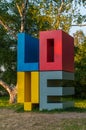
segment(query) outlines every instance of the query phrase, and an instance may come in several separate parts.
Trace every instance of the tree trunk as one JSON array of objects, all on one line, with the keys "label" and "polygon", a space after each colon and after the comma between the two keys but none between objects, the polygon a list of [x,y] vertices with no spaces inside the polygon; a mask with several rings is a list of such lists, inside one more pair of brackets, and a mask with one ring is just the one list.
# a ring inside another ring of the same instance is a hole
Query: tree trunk
[{"label": "tree trunk", "polygon": [[[18,11],[19,12],[21,19],[21,28],[20,28],[20,32],[25,32],[26,31],[26,28],[25,27],[26,27],[26,14],[27,14],[27,6],[28,6],[28,0],[24,0],[24,2],[22,4],[21,7],[18,5],[18,3],[16,3],[16,4]],[[22,7],[22,8],[21,8]]]},{"label": "tree trunk", "polygon": [[[21,19],[21,26],[20,30],[21,32],[25,32],[26,21],[26,17],[28,2],[28,0],[24,0],[21,6],[23,8],[19,8],[21,7],[16,3],[17,8],[19,12]],[[0,80],[0,85],[8,92],[10,97],[9,102],[10,103],[15,103],[16,102],[17,92],[17,87],[16,86],[14,87],[13,88],[6,84],[4,81]],[[1,24],[4,28],[5,29],[16,39],[17,39],[17,38],[14,32],[16,31],[12,32],[14,31],[9,31],[12,30],[9,26],[4,23],[3,20],[0,19],[0,26]]]},{"label": "tree trunk", "polygon": [[16,101],[17,91],[17,87],[12,87],[14,88],[11,87],[1,80],[0,79],[0,84],[8,93],[10,97],[9,102],[10,103],[15,103]]}]

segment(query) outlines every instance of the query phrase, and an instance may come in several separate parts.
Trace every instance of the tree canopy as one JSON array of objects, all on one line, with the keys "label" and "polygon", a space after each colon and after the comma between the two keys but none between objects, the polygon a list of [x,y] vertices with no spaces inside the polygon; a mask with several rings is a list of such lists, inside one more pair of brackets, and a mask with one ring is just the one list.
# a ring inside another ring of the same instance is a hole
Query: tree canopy
[{"label": "tree canopy", "polygon": [[[81,8],[79,7],[84,7],[82,8],[86,9],[86,1],[82,0],[39,0],[41,1],[35,0],[9,0],[11,1],[4,0],[0,0],[0,78],[10,84],[16,84],[16,67],[17,57],[16,59],[17,51],[17,36],[18,32],[24,31],[35,37],[39,37],[39,31],[44,30],[62,29],[63,30],[68,33],[70,32],[70,30],[71,26],[75,24],[80,26],[84,24],[85,26],[86,18],[86,13],[82,14]],[[79,31],[74,34],[75,44],[75,64],[76,82],[77,82],[83,86],[85,86],[86,85],[85,78],[86,80],[86,75],[85,73],[86,69],[85,64],[86,66],[86,57],[85,53],[86,43],[86,37],[83,33]],[[25,25],[23,29],[21,28],[22,22],[26,22],[23,24]]]}]

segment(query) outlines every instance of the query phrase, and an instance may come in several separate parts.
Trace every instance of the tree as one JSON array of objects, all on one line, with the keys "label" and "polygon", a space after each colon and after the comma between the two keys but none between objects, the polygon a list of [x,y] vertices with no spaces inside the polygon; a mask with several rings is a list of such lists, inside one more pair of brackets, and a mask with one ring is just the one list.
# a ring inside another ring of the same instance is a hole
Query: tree
[{"label": "tree", "polygon": [[81,32],[80,30],[80,33],[78,32],[79,35],[78,35],[79,42],[78,46],[75,47],[75,82],[76,96],[80,98],[86,98],[86,36],[84,35],[82,35],[82,38],[81,35],[80,35],[81,34],[84,34],[82,33]]},{"label": "tree", "polygon": [[84,33],[80,30],[79,31],[75,31],[77,32],[73,34],[74,38],[74,43],[75,47],[80,45],[81,44],[85,41],[85,37]]},{"label": "tree", "polygon": [[[11,41],[8,37],[9,40],[7,41],[6,37],[5,39],[6,35],[3,36],[5,37],[0,36],[1,37],[0,40],[1,40],[0,45],[0,79],[3,79],[1,80],[0,81],[0,86],[3,86],[8,92],[10,96],[10,103],[13,102],[14,102],[12,96],[11,92],[12,94],[14,90],[14,89],[11,88],[10,90],[10,86],[5,84],[2,80],[6,81],[8,84],[12,83],[10,84],[15,84],[16,80],[15,76],[16,78],[16,50],[12,50],[10,47],[12,40]],[[2,35],[4,32],[3,30]],[[10,77],[12,78],[9,78]],[[11,91],[8,91],[9,90]]]},{"label": "tree", "polygon": [[[7,3],[6,0],[4,4],[2,1],[1,5],[2,3],[5,7],[5,10],[2,11],[5,17],[4,16],[4,20],[2,16],[0,18],[0,23],[4,28],[5,29],[7,30],[7,34],[9,38],[9,35],[11,35],[10,38],[10,44],[6,44],[6,46],[2,41],[1,43],[2,47],[1,45],[1,52],[0,50],[1,55],[0,55],[1,57],[0,58],[2,62],[0,65],[0,68],[1,72],[3,72],[3,74],[0,76],[2,77],[5,79],[6,76],[4,77],[4,74],[6,75],[6,71],[7,72],[12,70],[13,74],[9,76],[12,78],[12,76],[14,73],[13,71],[15,71],[15,65],[13,65],[17,62],[15,62],[16,58],[15,58],[14,57],[15,55],[16,47],[15,49],[15,44],[14,44],[11,45],[12,40],[14,42],[12,43],[16,43],[15,42],[14,38],[16,38],[15,32],[14,30],[16,29],[12,30],[11,28],[15,26],[11,23],[10,26],[7,25],[5,21],[5,18],[11,17],[10,21],[8,22],[13,22],[14,18],[15,15],[11,11],[8,7],[7,9],[5,5]],[[10,103],[14,103],[16,98],[17,92],[17,86],[15,87],[11,87],[1,80],[0,81],[0,85],[4,87],[6,89],[10,96],[10,100],[9,101]],[[7,40],[9,39],[7,38],[3,38],[5,37],[4,36],[7,37],[6,36],[5,34],[2,38],[1,36],[3,42],[5,42]],[[23,29],[22,32],[24,29],[23,25],[24,27],[24,25],[22,21],[21,22],[21,26],[22,28],[20,29]],[[3,30],[1,26],[1,29],[2,33],[0,34],[3,34]],[[4,69],[4,73],[3,71],[2,68],[3,67]],[[4,61],[2,60],[5,60],[5,63],[3,64]],[[7,74],[11,74],[12,73],[7,73]],[[24,13],[24,9],[23,7],[23,11]],[[10,5],[10,4],[11,3],[7,4]],[[5,30],[4,32],[6,34]],[[5,50],[6,48],[7,50],[7,51]],[[15,59],[13,60],[13,57]],[[8,41],[6,42],[9,43]],[[6,55],[4,54],[7,53]],[[25,2],[24,4],[26,4]]]},{"label": "tree", "polygon": [[0,81],[0,85],[3,86],[3,87],[8,93],[10,97],[9,102],[10,103],[15,103],[16,101],[17,89],[18,88],[12,87],[11,87],[1,80]]},{"label": "tree", "polygon": [[[34,0],[28,2],[28,0],[10,0],[9,2],[5,0],[3,1],[1,0],[0,5],[0,33],[3,35],[0,35],[0,39],[1,43],[0,44],[2,45],[0,49],[0,69],[1,73],[0,77],[2,80],[1,80],[1,84],[4,88],[4,82],[2,82],[3,79],[4,80],[9,84],[13,83],[16,87],[16,78],[11,78],[13,75],[16,77],[16,46],[17,38],[16,34],[19,32],[27,32],[32,35],[36,37],[38,37],[39,32],[40,30],[57,29],[62,29],[67,32],[69,32],[72,23],[72,19],[74,18],[73,14],[74,10],[72,4],[72,0],[59,0],[61,1],[55,0],[47,0],[49,1],[41,0],[41,2],[40,2],[37,0],[34,1]],[[4,67],[4,72],[2,68],[2,67]],[[11,87],[9,85],[5,85],[7,86]],[[9,74],[9,79],[8,77]],[[11,80],[14,79],[15,79],[15,80]],[[14,88],[13,89],[14,91]]]},{"label": "tree", "polygon": [[18,3],[16,3],[16,6],[20,15],[21,19],[21,27],[20,32],[25,32],[26,30],[25,31],[26,27],[26,17],[27,13],[25,12],[27,12],[28,0],[26,0],[20,4],[22,5],[20,7]]}]

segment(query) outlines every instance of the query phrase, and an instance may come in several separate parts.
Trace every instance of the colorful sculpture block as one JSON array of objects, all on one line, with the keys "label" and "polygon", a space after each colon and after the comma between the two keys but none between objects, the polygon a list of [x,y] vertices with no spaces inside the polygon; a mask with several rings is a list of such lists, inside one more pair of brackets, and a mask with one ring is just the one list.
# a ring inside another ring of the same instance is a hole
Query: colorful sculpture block
[{"label": "colorful sculpture block", "polygon": [[20,103],[24,103],[24,94],[25,80],[25,72],[17,72],[17,84],[18,88],[17,92],[18,90],[17,98],[17,102]]},{"label": "colorful sculpture block", "polygon": [[32,109],[32,103],[30,102],[24,102],[24,110],[27,111],[31,111]]},{"label": "colorful sculpture block", "polygon": [[38,105],[39,103],[39,109],[41,110],[45,109],[50,110],[55,109],[59,109],[67,107],[72,107],[75,103],[70,101],[64,102],[63,103],[60,99],[64,96],[73,95],[74,93],[74,87],[70,87],[70,82],[66,87],[65,81],[69,81],[69,82],[74,80],[74,51],[73,38],[61,30],[55,30],[53,31],[44,31],[40,32],[40,43],[39,40],[30,36],[25,33],[19,33],[18,36],[18,56],[17,58],[18,62],[17,67],[18,74],[17,72],[18,94],[18,103],[24,103],[24,110],[29,111],[33,110],[34,105]]},{"label": "colorful sculpture block", "polygon": [[[30,79],[31,83],[31,86],[29,86],[31,91],[30,92],[30,101],[25,100],[24,105],[24,110],[28,111],[26,110],[31,111],[33,108],[34,104],[37,105],[39,104],[39,72],[31,72],[31,79],[30,77],[31,81]],[[27,93],[29,96],[28,90]]]},{"label": "colorful sculpture block", "polygon": [[39,72],[31,72],[31,102],[34,103],[39,103],[39,80],[40,82],[39,76]]},{"label": "colorful sculpture block", "polygon": [[27,102],[33,104],[31,103],[38,104],[39,102],[39,72],[18,72],[17,78],[18,84],[18,103],[23,103]]},{"label": "colorful sculpture block", "polygon": [[18,72],[17,76],[18,86],[18,103],[24,103],[26,100],[26,102],[29,101],[27,102],[31,101],[31,73],[29,72]]},{"label": "colorful sculpture block", "polygon": [[51,70],[49,71],[56,70],[56,71],[59,70],[61,71],[61,70],[65,71],[74,72],[74,48],[73,39],[72,37],[61,30],[55,30],[53,31],[44,31],[40,32],[40,42],[39,47],[40,45],[39,53],[40,51],[39,62],[40,62],[39,66],[40,71],[46,71]]},{"label": "colorful sculpture block", "polygon": [[18,56],[17,60],[18,58],[17,71],[25,71],[23,72],[28,71],[38,71],[39,57],[39,40],[30,36],[25,33],[19,33],[18,36]]},{"label": "colorful sculpture block", "polygon": [[[68,108],[68,104],[66,101],[65,103],[61,102],[60,102],[59,98],[62,96],[73,95],[74,93],[74,87],[69,87],[71,86],[67,87],[66,86],[64,87],[61,86],[59,87],[55,85],[59,83],[55,83],[57,82],[59,81],[57,80],[74,80],[74,74],[69,72],[59,71],[47,71],[43,72],[40,72],[40,110],[46,109],[48,110],[60,108],[61,109],[66,107],[66,104]],[[69,107],[73,107],[71,106],[75,103],[71,102],[69,104],[70,104]],[[55,82],[54,84],[53,79]],[[49,83],[47,82],[52,81]]]}]

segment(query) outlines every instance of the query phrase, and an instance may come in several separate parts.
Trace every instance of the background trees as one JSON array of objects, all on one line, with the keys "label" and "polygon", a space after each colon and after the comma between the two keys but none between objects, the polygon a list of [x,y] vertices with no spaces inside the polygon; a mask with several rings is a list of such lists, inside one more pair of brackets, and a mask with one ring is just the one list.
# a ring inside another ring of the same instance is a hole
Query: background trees
[{"label": "background trees", "polygon": [[78,98],[86,98],[86,36],[82,33],[84,32],[79,31],[74,35],[77,35],[75,39],[75,43],[79,43],[74,45],[76,45],[75,48],[75,81],[76,95]]},{"label": "background trees", "polygon": [[[27,32],[31,35],[35,37],[38,37],[39,35],[39,31],[42,30],[58,29],[62,29],[68,33],[70,32],[70,29],[72,25],[80,25],[85,24],[86,19],[86,15],[81,13],[80,12],[80,7],[84,5],[84,8],[86,8],[86,1],[82,0],[72,1],[74,0],[40,0],[42,1],[34,0],[9,0],[11,1],[4,0],[0,0],[0,79],[4,80],[6,82],[10,85],[14,84],[13,85],[15,86],[17,81],[16,80],[16,64],[17,58],[16,60],[17,40],[17,33],[21,31],[22,32],[23,31]],[[76,32],[76,34],[74,34],[75,42],[75,73],[76,75],[75,84],[77,92],[80,91],[79,96],[81,92],[81,87],[79,89],[79,86],[82,86],[83,89],[86,84],[85,82],[86,76],[85,72],[86,68],[85,66],[86,62],[85,48],[86,46],[86,36],[81,32]],[[23,29],[22,27],[23,24]],[[78,86],[77,84],[78,82]]]}]

